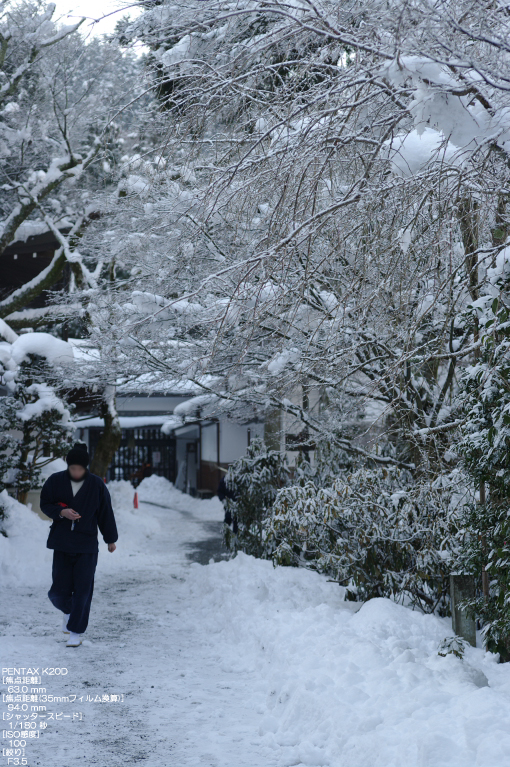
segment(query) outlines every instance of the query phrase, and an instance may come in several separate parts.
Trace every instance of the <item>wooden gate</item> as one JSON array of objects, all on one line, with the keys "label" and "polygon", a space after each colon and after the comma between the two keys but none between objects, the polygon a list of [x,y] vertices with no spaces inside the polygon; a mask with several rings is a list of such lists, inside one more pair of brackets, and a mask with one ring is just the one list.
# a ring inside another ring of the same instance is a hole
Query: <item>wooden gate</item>
[{"label": "wooden gate", "polygon": [[[173,482],[175,481],[176,448],[175,439],[162,433],[159,427],[142,427],[131,429],[122,429],[121,443],[108,470],[107,481],[124,479],[130,481],[136,486],[140,483],[143,478],[152,474],[163,476]],[[89,432],[89,452],[92,457],[102,431],[100,428],[91,428]]]}]

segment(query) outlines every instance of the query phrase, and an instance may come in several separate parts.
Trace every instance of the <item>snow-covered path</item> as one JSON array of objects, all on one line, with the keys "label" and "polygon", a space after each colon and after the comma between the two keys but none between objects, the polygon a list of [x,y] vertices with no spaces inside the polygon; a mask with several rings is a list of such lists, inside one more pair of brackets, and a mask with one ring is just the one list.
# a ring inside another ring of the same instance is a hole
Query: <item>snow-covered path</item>
[{"label": "snow-covered path", "polygon": [[[34,588],[11,586],[1,614],[3,627],[2,666],[47,667],[57,666],[69,669],[67,676],[47,679],[48,694],[58,696],[124,693],[124,703],[71,703],[49,704],[47,709],[69,713],[83,711],[83,721],[51,723],[38,741],[27,744],[28,764],[46,767],[72,767],[76,764],[109,766],[132,765],[242,765],[265,764],[256,739],[258,714],[253,710],[253,697],[245,695],[253,680],[247,675],[218,673],[219,655],[213,641],[182,615],[188,611],[185,577],[192,563],[186,554],[211,535],[211,510],[204,520],[187,509],[169,509],[159,505],[142,503],[139,513],[151,517],[157,532],[140,540],[140,546],[126,557],[119,557],[123,541],[112,555],[101,542],[90,621],[81,648],[65,648],[66,635],[59,632],[61,617],[48,600],[49,571],[43,572]],[[221,509],[217,501],[216,518],[221,520]]]},{"label": "snow-covered path", "polygon": [[273,568],[271,563],[243,555],[204,566],[188,559],[193,548],[205,562],[218,543],[205,540],[220,529],[222,508],[218,501],[197,501],[160,482],[145,480],[140,511],[132,512],[132,491],[120,482],[113,492],[120,537],[118,550],[110,555],[101,542],[91,619],[81,648],[66,648],[59,615],[48,600],[51,553],[44,549],[48,525],[17,504],[8,540],[0,537],[0,573],[8,586],[2,590],[1,667],[66,667],[68,676],[46,678],[42,684],[55,696],[124,694],[124,702],[48,702],[48,711],[83,714],[83,720],[50,722],[39,739],[27,742],[28,767],[131,767],[183,767],[190,765],[229,767],[313,766],[358,767],[510,767],[510,664],[498,664],[480,649],[468,648],[464,660],[437,655],[439,641],[452,633],[449,620],[419,614],[388,600],[374,599],[362,605],[342,601],[342,589],[318,574],[293,568]]}]

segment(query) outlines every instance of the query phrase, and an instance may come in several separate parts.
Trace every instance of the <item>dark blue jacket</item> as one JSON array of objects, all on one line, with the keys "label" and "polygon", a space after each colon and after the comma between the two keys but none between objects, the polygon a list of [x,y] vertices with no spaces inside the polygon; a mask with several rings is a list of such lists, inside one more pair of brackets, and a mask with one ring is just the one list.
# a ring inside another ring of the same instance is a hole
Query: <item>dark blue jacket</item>
[{"label": "dark blue jacket", "polygon": [[[98,526],[105,543],[115,543],[118,539],[117,529],[109,492],[103,480],[98,476],[87,471],[82,485],[74,497],[68,470],[53,473],[46,481],[41,491],[40,502],[41,511],[52,520],[46,546],[50,549],[56,549],[73,553],[94,553],[99,551],[98,536]],[[60,518],[62,503],[78,512],[81,516],[72,529],[72,521],[65,517]]]}]

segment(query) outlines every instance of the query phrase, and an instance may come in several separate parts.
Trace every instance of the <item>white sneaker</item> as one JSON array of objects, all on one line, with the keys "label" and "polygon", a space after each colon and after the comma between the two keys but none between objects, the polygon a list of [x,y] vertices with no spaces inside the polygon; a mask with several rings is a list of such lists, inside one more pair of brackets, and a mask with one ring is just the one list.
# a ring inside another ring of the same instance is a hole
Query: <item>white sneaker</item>
[{"label": "white sneaker", "polygon": [[81,644],[82,640],[81,636],[78,634],[70,631],[70,635],[66,644],[66,646],[71,647],[78,646]]},{"label": "white sneaker", "polygon": [[71,614],[64,614],[63,618],[62,627],[62,631],[65,633],[70,633],[69,629],[67,627],[67,623],[69,619],[70,615]]}]

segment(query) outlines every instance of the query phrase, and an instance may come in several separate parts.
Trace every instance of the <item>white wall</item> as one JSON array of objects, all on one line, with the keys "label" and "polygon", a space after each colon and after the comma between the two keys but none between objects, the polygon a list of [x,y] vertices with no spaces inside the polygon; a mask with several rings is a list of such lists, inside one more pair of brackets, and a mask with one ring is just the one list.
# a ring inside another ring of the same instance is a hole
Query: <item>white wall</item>
[{"label": "white wall", "polygon": [[250,429],[251,437],[258,436],[263,436],[263,425],[257,423],[239,424],[225,420],[220,422],[220,463],[230,463],[245,455],[248,445],[248,429]]},{"label": "white wall", "polygon": [[201,427],[201,460],[217,463],[218,462],[217,447],[217,424],[215,423]]}]

